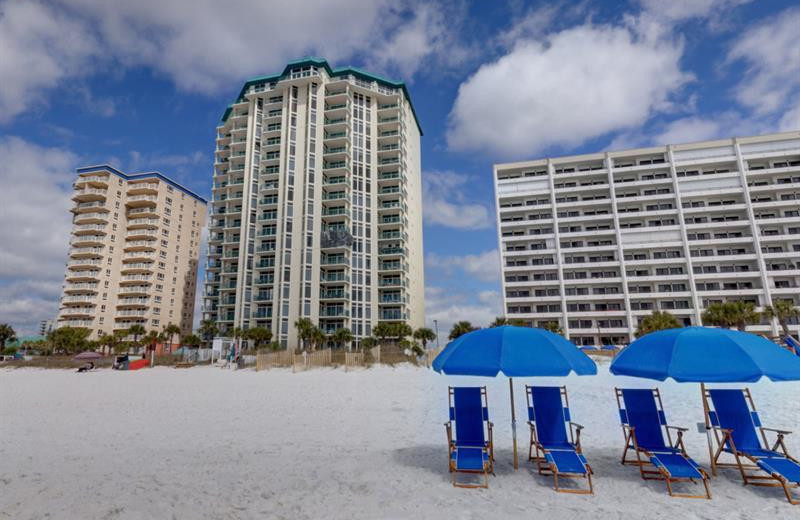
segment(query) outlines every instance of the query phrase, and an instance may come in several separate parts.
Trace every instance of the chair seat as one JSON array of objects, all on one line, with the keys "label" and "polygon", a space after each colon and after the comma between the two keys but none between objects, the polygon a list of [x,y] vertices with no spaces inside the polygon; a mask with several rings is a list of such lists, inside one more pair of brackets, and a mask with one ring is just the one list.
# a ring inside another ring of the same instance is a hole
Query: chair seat
[{"label": "chair seat", "polygon": [[485,447],[487,443],[483,440],[459,440],[457,439],[452,442],[457,447],[465,447],[480,448]]},{"label": "chair seat", "polygon": [[[761,448],[754,448],[742,449],[737,447],[737,451],[744,454],[754,458],[783,458],[780,453],[769,450],[765,450]],[[724,451],[728,453],[732,453],[732,451],[728,448],[726,443]]]},{"label": "chair seat", "polygon": [[489,455],[484,449],[467,447],[457,447],[451,454],[451,459],[455,461],[455,466],[458,471],[484,471],[489,461]]},{"label": "chair seat", "polygon": [[646,451],[650,453],[659,454],[675,454],[682,453],[678,449],[670,447],[663,446],[648,446],[638,445],[639,449]]},{"label": "chair seat", "polygon": [[784,457],[770,457],[757,460],[757,465],[769,473],[781,475],[788,481],[800,484],[800,464],[799,464]]},{"label": "chair seat", "polygon": [[549,443],[543,443],[541,447],[545,450],[558,450],[575,451],[575,446],[568,442],[553,442]]},{"label": "chair seat", "polygon": [[550,450],[545,453],[545,457],[548,463],[555,465],[559,473],[565,473],[580,474],[584,475],[589,472],[586,466],[587,462],[583,455],[577,453],[573,450]]},{"label": "chair seat", "polygon": [[697,464],[682,455],[674,453],[660,453],[651,455],[650,461],[656,468],[665,469],[672,478],[693,478],[702,479],[703,475],[699,470]]}]

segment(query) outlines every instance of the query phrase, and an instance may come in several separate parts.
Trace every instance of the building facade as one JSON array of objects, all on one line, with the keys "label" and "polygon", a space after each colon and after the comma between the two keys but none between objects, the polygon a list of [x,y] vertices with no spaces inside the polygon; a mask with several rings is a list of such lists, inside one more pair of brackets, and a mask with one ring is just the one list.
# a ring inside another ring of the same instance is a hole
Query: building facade
[{"label": "building facade", "polygon": [[356,342],[370,335],[378,322],[405,322],[414,328],[424,324],[424,300],[420,160],[421,131],[405,86],[352,68],[332,69],[325,60],[309,59],[289,63],[281,74],[248,80],[218,126],[203,317],[216,321],[223,335],[235,328],[265,327],[271,329],[276,340],[289,349],[297,346],[296,320],[306,317],[330,334],[339,328],[349,328]]},{"label": "building facade", "polygon": [[157,172],[126,174],[107,165],[79,168],[73,194],[73,226],[62,298],[58,318],[58,326],[86,327],[92,330],[91,339],[139,324],[147,330],[162,330],[165,325],[172,323],[180,326],[184,335],[192,331],[201,233],[206,215],[206,200]]},{"label": "building facade", "polygon": [[[581,345],[624,344],[631,340],[640,319],[656,310],[667,311],[687,325],[700,325],[702,313],[710,303],[740,300],[754,303],[759,311],[778,298],[800,302],[800,131],[778,134],[494,165],[499,244],[501,255],[505,314],[537,326],[557,321],[569,338]],[[753,331],[777,336],[777,323],[766,320],[749,328]]]}]

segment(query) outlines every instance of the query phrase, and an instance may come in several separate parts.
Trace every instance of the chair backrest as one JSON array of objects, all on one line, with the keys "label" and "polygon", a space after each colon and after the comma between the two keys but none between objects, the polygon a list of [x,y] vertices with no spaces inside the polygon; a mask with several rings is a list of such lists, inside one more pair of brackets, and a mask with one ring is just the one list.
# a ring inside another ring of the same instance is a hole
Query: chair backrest
[{"label": "chair backrest", "polygon": [[798,356],[800,356],[800,343],[791,336],[788,336],[784,338],[784,343],[785,341],[786,345],[793,349]]},{"label": "chair backrest", "polygon": [[481,387],[453,387],[453,404],[450,408],[450,419],[455,422],[455,439],[459,444],[478,445],[483,445],[485,440],[484,421],[488,421],[488,410],[483,404]]},{"label": "chair backrest", "polygon": [[569,409],[563,405],[561,387],[548,387],[528,386],[529,401],[528,406],[528,419],[534,423],[538,441],[543,444],[569,442],[566,429],[565,423],[570,420]]},{"label": "chair backrest", "polygon": [[712,425],[732,430],[732,438],[737,450],[745,451],[753,449],[762,449],[756,429],[761,426],[760,420],[756,412],[751,410],[745,397],[743,390],[735,389],[713,389],[708,391],[713,404],[713,410],[709,410],[709,419]]},{"label": "chair backrest", "polygon": [[666,448],[662,426],[666,424],[665,413],[658,407],[653,389],[621,389],[624,404],[624,408],[619,409],[621,422],[633,428],[637,445],[644,448]]}]

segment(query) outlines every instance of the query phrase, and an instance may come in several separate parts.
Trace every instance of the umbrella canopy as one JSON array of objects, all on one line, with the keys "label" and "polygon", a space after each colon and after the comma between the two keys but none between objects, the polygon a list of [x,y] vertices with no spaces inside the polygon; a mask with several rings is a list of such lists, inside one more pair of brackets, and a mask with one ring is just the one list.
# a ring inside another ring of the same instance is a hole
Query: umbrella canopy
[{"label": "umbrella canopy", "polygon": [[765,376],[774,381],[800,380],[800,358],[760,336],[735,330],[701,327],[687,327],[653,332],[638,339],[617,354],[609,369],[614,374],[654,379],[662,381],[670,377],[679,382],[723,383],[730,382],[754,382]]},{"label": "umbrella canopy", "polygon": [[596,365],[591,359],[573,344],[561,336],[542,329],[524,327],[502,326],[474,331],[461,336],[447,345],[432,363],[432,369],[448,375],[468,375],[493,377],[501,372],[508,377],[565,376],[572,372],[581,375],[593,375],[597,373]]},{"label": "umbrella canopy", "polygon": [[85,351],[73,357],[74,360],[89,361],[93,361],[98,360],[102,358],[102,356],[96,352],[90,351]]}]

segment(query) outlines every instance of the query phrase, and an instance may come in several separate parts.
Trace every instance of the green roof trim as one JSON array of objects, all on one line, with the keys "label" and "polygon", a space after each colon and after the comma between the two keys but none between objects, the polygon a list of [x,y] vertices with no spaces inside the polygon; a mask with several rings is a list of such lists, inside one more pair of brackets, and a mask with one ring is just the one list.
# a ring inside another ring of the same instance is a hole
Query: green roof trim
[{"label": "green roof trim", "polygon": [[[410,107],[421,136],[423,134],[421,126],[406,86],[404,82],[392,80],[373,74],[364,71],[354,67],[344,67],[332,69],[325,58],[308,57],[288,62],[282,73],[278,74],[261,76],[246,80],[239,93],[234,103],[239,103],[245,99],[245,94],[251,86],[277,81],[286,78],[293,68],[304,66],[314,66],[324,68],[330,77],[338,77],[352,75],[367,81],[374,81],[387,87],[401,89]],[[220,122],[225,122],[231,113],[233,103],[227,107],[222,116]]]}]

